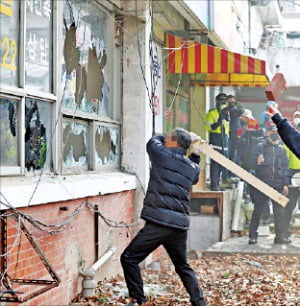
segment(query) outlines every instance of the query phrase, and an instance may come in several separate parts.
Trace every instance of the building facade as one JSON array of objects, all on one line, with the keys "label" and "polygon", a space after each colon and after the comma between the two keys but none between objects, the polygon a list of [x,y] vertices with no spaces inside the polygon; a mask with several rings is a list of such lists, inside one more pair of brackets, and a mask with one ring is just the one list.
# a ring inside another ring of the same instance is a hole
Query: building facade
[{"label": "building facade", "polygon": [[[95,263],[107,250],[114,249],[112,256],[97,272],[97,280],[122,273],[118,257],[142,224],[139,216],[149,176],[149,161],[145,149],[148,140],[154,133],[164,133],[179,125],[204,137],[204,114],[213,104],[213,98],[219,92],[236,93],[232,86],[193,86],[195,80],[189,72],[169,73],[168,64],[167,33],[188,40],[192,45],[196,42],[241,53],[251,49],[254,38],[250,35],[249,3],[245,1],[200,1],[201,10],[193,1],[76,0],[51,1],[47,0],[30,0],[22,1],[0,0],[0,38],[1,42],[0,65],[0,140],[1,278],[13,280],[13,288],[22,295],[15,293],[12,298],[19,297],[29,304],[66,304],[81,291],[81,273]],[[38,280],[49,280],[50,290],[39,291]],[[146,260],[146,264],[163,254],[160,249]],[[4,281],[1,286],[10,287],[10,282]],[[205,169],[205,159],[200,166]]]}]

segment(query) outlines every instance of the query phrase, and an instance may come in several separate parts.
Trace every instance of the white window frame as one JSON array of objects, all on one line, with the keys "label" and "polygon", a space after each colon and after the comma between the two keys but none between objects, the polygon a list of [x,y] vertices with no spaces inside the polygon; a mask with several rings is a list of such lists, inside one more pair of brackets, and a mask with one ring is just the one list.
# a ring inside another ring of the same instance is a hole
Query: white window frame
[{"label": "white window frame", "polygon": [[[18,87],[10,86],[1,83],[0,95],[9,98],[15,99],[20,101],[18,108],[18,125],[19,133],[18,146],[19,150],[18,153],[20,165],[11,167],[0,166],[0,176],[9,176],[24,175],[26,174],[31,175],[32,171],[28,172],[25,169],[25,140],[23,136],[25,135],[25,102],[26,98],[30,98],[37,99],[41,101],[50,102],[55,106],[57,105],[56,85],[57,81],[57,71],[55,63],[55,59],[57,58],[57,49],[54,42],[57,41],[57,16],[56,1],[52,2],[52,24],[51,24],[53,35],[53,44],[51,45],[52,51],[52,64],[51,62],[52,78],[51,82],[52,88],[52,93],[44,93],[25,88],[25,53],[26,17],[26,1],[20,1],[20,11],[19,20],[20,24],[19,33],[19,53],[18,60],[19,64],[18,69]],[[55,121],[56,116],[54,116],[55,112],[55,107],[52,107],[52,127],[51,135],[53,131],[53,128],[57,125]],[[54,155],[50,152],[50,157],[54,165]],[[37,173],[42,170],[34,170]],[[52,140],[52,146],[54,145],[54,141]]]},{"label": "white window frame", "polygon": [[[95,141],[94,143],[96,128],[99,125],[103,125],[119,128],[119,138],[121,138],[121,110],[120,112],[121,104],[121,94],[117,97],[114,96],[119,92],[115,90],[116,86],[121,86],[121,78],[118,85],[116,83],[115,73],[122,70],[120,61],[120,69],[118,70],[113,60],[115,57],[115,50],[117,47],[117,43],[113,38],[107,40],[107,50],[108,48],[107,56],[108,56],[106,69],[107,77],[106,82],[108,82],[110,90],[109,97],[109,117],[98,116],[98,115],[78,110],[77,109],[75,114],[74,111],[63,107],[61,107],[62,119],[66,120],[69,118],[73,118],[73,120],[79,120],[88,122],[89,126],[88,162],[89,167],[88,172],[89,173],[97,172],[116,171],[120,169],[121,149],[121,143],[119,140],[119,158],[118,165],[108,165],[96,166],[95,163]],[[111,5],[107,2],[101,2],[95,1],[93,4],[97,6],[107,14],[107,37],[111,37],[110,33],[115,33],[114,17],[115,18]],[[64,171],[62,163],[64,159],[60,158],[61,162],[59,166],[61,174],[70,174],[70,170]],[[60,38],[58,43],[60,50],[59,54],[63,54],[63,40]],[[61,79],[61,66],[62,62],[58,62],[59,72],[59,79]],[[62,27],[63,21],[61,17],[61,24],[59,22],[60,31],[60,37],[62,36]],[[61,2],[61,16],[62,16],[64,2]],[[59,96],[62,97],[61,87],[59,90]],[[73,174],[78,174],[76,167]],[[63,152],[60,146],[61,157]],[[82,174],[86,173],[84,170]],[[63,101],[59,102],[63,104]]]},{"label": "white window frame", "polygon": [[[52,130],[53,136],[51,142],[52,149],[50,153],[53,167],[50,171],[56,174],[64,174],[62,167],[62,120],[72,117],[88,122],[90,131],[94,131],[94,125],[109,125],[119,128],[119,135],[121,139],[121,104],[122,95],[116,88],[118,85],[121,89],[121,78],[116,74],[123,71],[121,63],[119,68],[113,61],[117,53],[115,53],[116,48],[120,47],[118,42],[113,39],[108,39],[108,60],[106,69],[108,73],[107,81],[110,87],[109,106],[110,117],[103,117],[79,111],[75,114],[71,111],[62,107],[61,102],[62,92],[60,84],[61,76],[61,67],[62,63],[61,56],[63,48],[62,36],[63,12],[64,1],[52,1],[52,20],[53,42],[51,46],[52,50],[52,93],[37,92],[31,89],[25,89],[25,57],[26,13],[26,5],[25,1],[20,1],[20,13],[19,50],[18,61],[19,59],[18,87],[1,84],[0,95],[5,97],[19,100],[18,110],[19,134],[18,144],[20,165],[15,167],[0,167],[0,177],[25,175],[32,176],[32,171],[27,171],[25,167],[25,139],[21,135],[25,135],[25,102],[26,98],[31,98],[52,103]],[[120,169],[121,151],[121,141],[119,141],[119,159],[118,166],[110,165],[104,165],[100,167],[95,167],[94,162],[94,152],[95,144],[89,140],[88,152],[92,154],[88,161],[89,165],[89,172],[83,171],[82,174],[104,171],[116,171]],[[107,33],[110,34],[115,31],[113,6],[109,2],[95,1],[94,3],[108,15],[107,21]],[[35,176],[42,170],[35,170]],[[90,134],[90,139],[94,139],[94,134]],[[122,50],[120,56],[122,60]]]}]

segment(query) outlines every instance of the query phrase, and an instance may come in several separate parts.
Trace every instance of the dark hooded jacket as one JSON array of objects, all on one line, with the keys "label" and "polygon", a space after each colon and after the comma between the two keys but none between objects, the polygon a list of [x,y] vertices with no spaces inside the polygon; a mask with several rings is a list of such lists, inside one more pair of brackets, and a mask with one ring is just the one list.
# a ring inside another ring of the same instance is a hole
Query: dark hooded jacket
[{"label": "dark hooded jacket", "polygon": [[280,116],[280,114],[276,113],[272,118],[272,119],[276,125],[278,130],[278,132],[283,141],[294,154],[299,158],[300,158],[300,134],[294,127],[290,125],[288,121]]},{"label": "dark hooded jacket", "polygon": [[[272,187],[281,192],[284,186],[289,184],[288,165],[288,161],[287,156],[285,150],[281,144],[272,144],[270,141],[266,140],[258,145],[257,150],[253,159],[253,165],[256,161],[255,172],[257,177]],[[257,159],[259,155],[263,155],[264,161],[261,165],[257,165]]]},{"label": "dark hooded jacket", "polygon": [[154,136],[147,142],[147,150],[151,163],[151,167],[150,178],[141,215],[142,219],[165,226],[184,230],[188,230],[189,226],[190,196],[190,190],[193,184],[196,184],[199,178],[200,170],[198,164],[201,159],[193,154],[188,158],[185,156],[186,150],[179,148],[169,148],[164,145],[165,136]]}]

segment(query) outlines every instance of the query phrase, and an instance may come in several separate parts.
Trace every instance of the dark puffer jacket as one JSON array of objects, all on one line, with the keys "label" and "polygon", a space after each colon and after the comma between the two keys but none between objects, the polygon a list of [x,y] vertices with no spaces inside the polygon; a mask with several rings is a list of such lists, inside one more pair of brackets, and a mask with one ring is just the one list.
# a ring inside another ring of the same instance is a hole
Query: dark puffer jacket
[{"label": "dark puffer jacket", "polygon": [[282,145],[278,144],[273,144],[266,140],[264,142],[259,144],[258,149],[255,154],[256,162],[259,155],[263,155],[265,161],[261,165],[257,165],[255,171],[257,177],[272,187],[278,190],[282,191],[282,187],[289,184],[288,167],[288,161],[287,156],[285,150]]},{"label": "dark puffer jacket", "polygon": [[278,129],[278,132],[284,142],[299,159],[300,157],[300,133],[292,126],[289,123],[286,119],[281,117],[280,114],[276,113],[272,118]]},{"label": "dark puffer jacket", "polygon": [[195,162],[199,162],[199,157],[192,154],[188,159],[185,155],[186,151],[180,148],[168,148],[164,146],[164,136],[154,136],[147,142],[147,151],[149,155],[152,167],[151,166],[150,178],[146,195],[144,201],[144,206],[141,215],[142,219],[165,226],[184,230],[188,230],[189,226],[190,197],[189,193],[192,185],[197,183],[199,176],[200,170],[198,166]]}]

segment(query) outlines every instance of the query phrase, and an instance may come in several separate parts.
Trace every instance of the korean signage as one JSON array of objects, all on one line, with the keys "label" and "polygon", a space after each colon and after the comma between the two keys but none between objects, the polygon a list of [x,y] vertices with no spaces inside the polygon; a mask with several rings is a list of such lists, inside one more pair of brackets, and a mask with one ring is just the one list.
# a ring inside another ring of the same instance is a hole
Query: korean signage
[{"label": "korean signage", "polygon": [[26,86],[41,91],[46,92],[50,92],[50,85],[51,73],[50,66],[52,53],[51,52],[52,29],[51,20],[51,0],[26,0],[26,30],[25,53],[25,64]]},{"label": "korean signage", "polygon": [[162,68],[162,50],[160,46],[153,44],[152,64],[151,66],[152,72],[151,70],[152,78],[152,98],[155,115],[155,132],[158,133],[162,133],[163,131],[163,91]]},{"label": "korean signage", "polygon": [[0,74],[1,84],[4,84],[12,86],[18,86],[18,64],[19,42],[18,38],[19,34],[19,6],[20,2],[12,0],[1,0],[0,3]]}]

